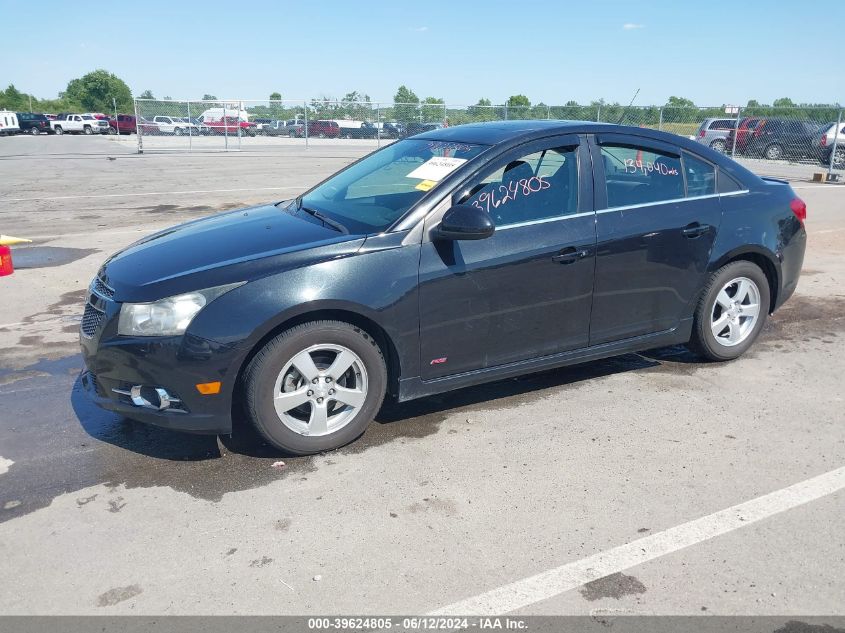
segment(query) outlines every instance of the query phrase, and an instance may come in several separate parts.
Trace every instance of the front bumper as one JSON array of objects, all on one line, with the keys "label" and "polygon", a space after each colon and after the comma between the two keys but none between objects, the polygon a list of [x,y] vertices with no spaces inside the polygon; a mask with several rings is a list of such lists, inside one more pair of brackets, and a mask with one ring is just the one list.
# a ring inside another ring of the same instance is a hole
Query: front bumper
[{"label": "front bumper", "polygon": [[[80,334],[80,342],[85,368],[81,380],[85,392],[100,407],[120,414],[128,418],[175,430],[211,434],[229,434],[232,428],[231,415],[233,389],[241,359],[241,351],[234,346],[224,345],[189,334],[170,337],[129,337],[116,335],[120,304],[108,298],[94,285],[90,292]],[[169,408],[158,409],[156,400],[148,398],[150,406],[136,405],[129,394],[135,386],[143,387],[146,394],[162,388],[175,400]],[[195,385],[216,381],[223,383],[219,394],[201,395]]]}]

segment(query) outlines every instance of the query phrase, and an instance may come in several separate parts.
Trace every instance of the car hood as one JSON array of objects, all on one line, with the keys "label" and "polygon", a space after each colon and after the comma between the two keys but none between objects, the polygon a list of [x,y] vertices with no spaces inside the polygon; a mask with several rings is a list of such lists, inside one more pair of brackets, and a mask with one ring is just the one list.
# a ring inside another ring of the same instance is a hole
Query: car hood
[{"label": "car hood", "polygon": [[194,221],[158,232],[142,239],[110,257],[99,271],[100,278],[115,291],[115,301],[144,302],[195,290],[254,279],[285,269],[354,253],[364,241],[364,236],[346,235],[333,229],[293,215],[273,205],[247,208]]}]

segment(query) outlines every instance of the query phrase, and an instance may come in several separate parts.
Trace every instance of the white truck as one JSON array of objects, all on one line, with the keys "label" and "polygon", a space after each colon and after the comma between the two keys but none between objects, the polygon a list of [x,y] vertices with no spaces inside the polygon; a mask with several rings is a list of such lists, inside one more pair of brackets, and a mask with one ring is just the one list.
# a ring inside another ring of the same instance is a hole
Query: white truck
[{"label": "white truck", "polygon": [[67,133],[80,133],[88,135],[97,134],[107,134],[109,131],[109,125],[107,120],[103,119],[98,119],[92,115],[88,114],[61,114],[54,120],[50,122],[51,127],[58,136]]}]

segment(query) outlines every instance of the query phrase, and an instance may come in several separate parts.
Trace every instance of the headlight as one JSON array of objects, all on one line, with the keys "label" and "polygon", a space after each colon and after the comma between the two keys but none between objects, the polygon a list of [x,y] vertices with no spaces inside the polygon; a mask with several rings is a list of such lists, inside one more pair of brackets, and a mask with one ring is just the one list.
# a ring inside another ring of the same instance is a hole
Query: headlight
[{"label": "headlight", "polygon": [[118,324],[118,334],[129,336],[170,336],[183,334],[197,313],[206,305],[224,293],[242,284],[236,283],[165,298],[151,303],[122,303]]}]

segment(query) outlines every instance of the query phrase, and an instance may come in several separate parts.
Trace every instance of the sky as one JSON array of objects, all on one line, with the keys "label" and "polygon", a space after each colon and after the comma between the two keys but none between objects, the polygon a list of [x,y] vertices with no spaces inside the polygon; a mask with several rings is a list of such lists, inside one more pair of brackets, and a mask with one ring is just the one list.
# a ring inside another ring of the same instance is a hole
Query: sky
[{"label": "sky", "polygon": [[[583,104],[598,99],[627,104],[639,88],[635,105],[661,105],[672,95],[690,98],[698,105],[745,104],[750,98],[766,104],[781,96],[805,103],[845,103],[845,75],[839,61],[824,50],[838,51],[832,39],[826,45],[824,24],[839,23],[842,14],[839,0],[814,0],[799,7],[783,1],[706,2],[519,0],[393,2],[320,0],[316,2],[216,1],[75,2],[39,0],[39,20],[15,27],[6,26],[0,38],[0,87],[10,84],[39,98],[55,98],[71,79],[103,67],[126,81],[135,96],[149,88],[157,98],[196,99],[207,93],[223,99],[265,99],[276,90],[286,99],[339,98],[355,90],[376,101],[390,101],[401,83],[421,97],[440,97],[452,104],[473,104],[483,97],[500,104],[513,94],[525,94],[533,103],[562,104],[571,99]],[[0,0],[0,15],[16,14],[21,6],[19,0]]]}]

